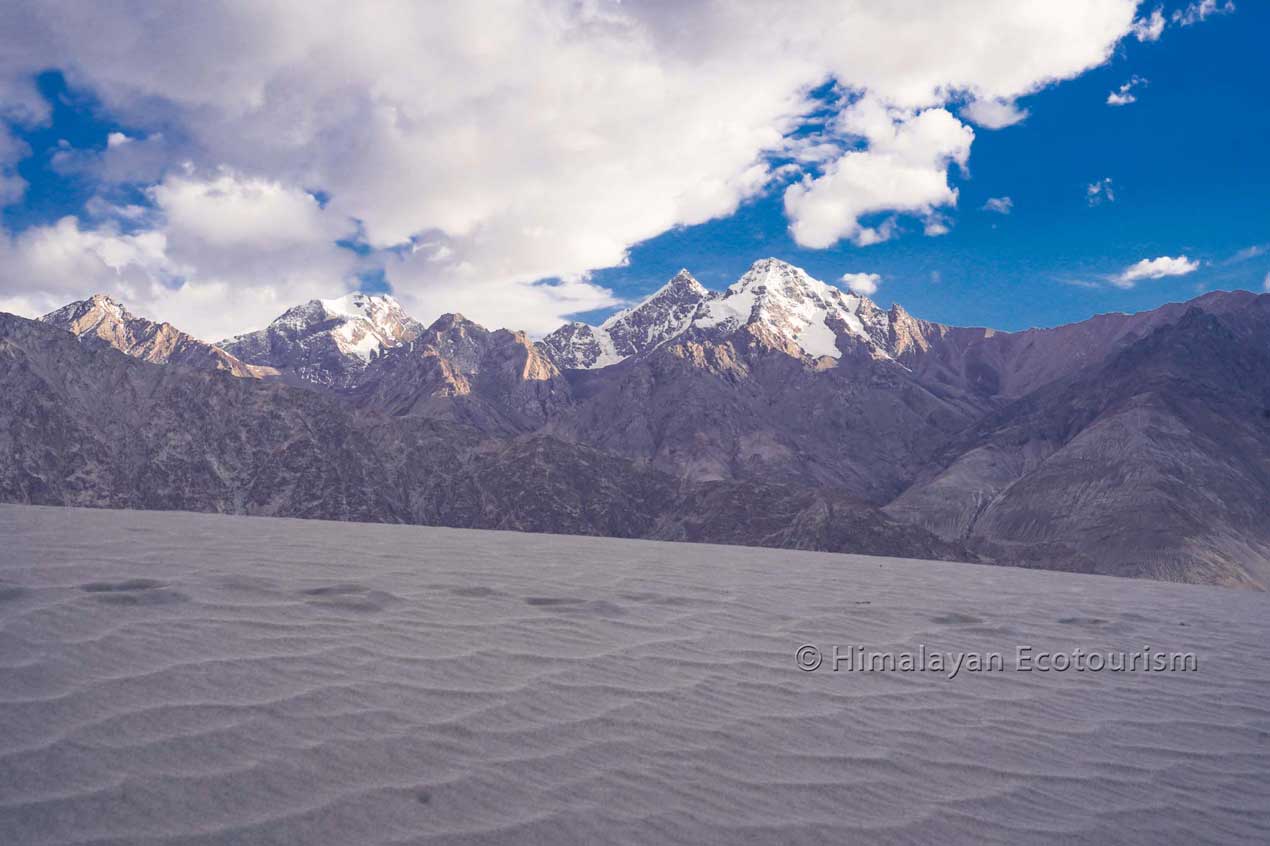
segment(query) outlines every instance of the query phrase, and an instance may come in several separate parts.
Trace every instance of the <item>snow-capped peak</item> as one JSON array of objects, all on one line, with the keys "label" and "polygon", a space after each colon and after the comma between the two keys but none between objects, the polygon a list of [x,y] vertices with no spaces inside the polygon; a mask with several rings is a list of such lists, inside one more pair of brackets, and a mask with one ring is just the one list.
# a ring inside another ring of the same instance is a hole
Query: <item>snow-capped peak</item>
[{"label": "snow-capped peak", "polygon": [[341,298],[317,300],[331,317],[343,317],[351,319],[365,319],[375,323],[380,315],[402,311],[401,306],[390,294],[369,295],[361,292],[352,292]]},{"label": "snow-capped peak", "polygon": [[546,337],[543,342],[563,368],[597,369],[652,350],[692,329],[720,337],[754,324],[800,349],[808,356],[841,358],[838,340],[845,334],[869,343],[876,355],[885,356],[886,316],[867,298],[850,294],[813,277],[800,268],[772,257],[758,260],[738,280],[722,292],[710,292],[683,269],[656,292],[637,305],[614,314],[597,327],[579,323],[567,324]]},{"label": "snow-capped peak", "polygon": [[339,298],[317,300],[328,317],[342,319],[342,325],[332,330],[332,335],[343,352],[366,360],[384,348],[394,346],[418,333],[421,328],[391,295],[354,292]]},{"label": "snow-capped peak", "polygon": [[693,327],[731,332],[743,326],[756,324],[794,343],[811,357],[841,357],[836,341],[841,330],[865,340],[870,338],[857,314],[864,299],[851,295],[812,277],[800,268],[774,258],[756,261],[741,278],[721,294],[710,297],[701,307],[692,322]]},{"label": "snow-capped peak", "polygon": [[348,385],[372,357],[386,348],[398,346],[417,336],[424,328],[407,313],[391,295],[354,292],[334,299],[315,299],[288,309],[265,329],[228,340],[220,345],[245,361],[297,372],[305,380],[325,384]]}]

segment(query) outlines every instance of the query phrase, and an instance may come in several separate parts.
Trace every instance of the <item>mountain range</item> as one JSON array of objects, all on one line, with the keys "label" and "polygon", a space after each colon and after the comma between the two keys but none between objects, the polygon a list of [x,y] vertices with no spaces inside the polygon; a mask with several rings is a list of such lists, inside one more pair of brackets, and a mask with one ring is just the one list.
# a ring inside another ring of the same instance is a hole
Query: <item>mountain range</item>
[{"label": "mountain range", "polygon": [[1221,291],[1135,315],[1110,314],[1062,327],[1014,332],[946,326],[847,293],[777,259],[763,259],[725,291],[709,291],[683,270],[647,299],[595,326],[568,323],[540,340],[446,314],[425,328],[388,295],[355,294],[291,307],[265,329],[212,344],[140,318],[100,294],[35,320],[0,316],[0,435],[8,441],[0,474],[0,497],[10,501],[200,510],[724,542],[953,559],[1258,588],[1270,588],[1270,296]]}]

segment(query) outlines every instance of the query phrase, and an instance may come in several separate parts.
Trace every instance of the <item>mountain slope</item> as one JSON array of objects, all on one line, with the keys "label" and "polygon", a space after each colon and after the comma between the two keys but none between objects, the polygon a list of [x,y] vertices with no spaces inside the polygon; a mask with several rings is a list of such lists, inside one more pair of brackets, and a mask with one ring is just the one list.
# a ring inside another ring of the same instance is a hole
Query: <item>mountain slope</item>
[{"label": "mountain slope", "polygon": [[152,363],[168,363],[205,370],[223,370],[240,377],[266,378],[277,374],[270,368],[250,365],[220,347],[200,341],[167,323],[157,323],[133,315],[117,302],[102,294],[96,294],[85,300],[73,302],[39,318],[43,322],[72,333],[86,343],[103,343],[131,356]]},{"label": "mountain slope", "polygon": [[[114,377],[74,391],[54,370],[90,367],[86,362],[51,365],[48,380],[22,381],[34,363],[14,364],[8,495],[21,499],[194,508],[392,520],[836,548],[840,535],[875,551],[927,555],[933,532],[948,544],[939,555],[966,557],[960,543],[1003,563],[1250,586],[1268,586],[1265,410],[1270,298],[1224,291],[1135,315],[1109,314],[1068,326],[1011,333],[941,325],[844,293],[783,262],[764,258],[725,291],[709,292],[683,271],[651,297],[597,327],[567,326],[535,345],[522,333],[488,329],[451,314],[424,330],[390,298],[357,295],[297,306],[265,330],[236,339],[234,348],[254,361],[279,363],[277,372],[130,315],[112,302],[74,303],[48,318],[82,335],[84,350],[122,349],[139,358],[249,375],[274,373],[325,396],[318,405],[145,376]],[[17,362],[52,340],[30,332],[9,345]]]},{"label": "mountain slope", "polygon": [[1194,306],[1175,324],[1162,326],[1101,363],[1033,393],[983,420],[945,450],[938,466],[888,506],[887,512],[951,539],[965,539],[1003,561],[1096,572],[1270,588],[1270,295],[1248,299],[1246,308],[1214,316]]},{"label": "mountain slope", "polygon": [[847,296],[786,263],[763,259],[726,291],[702,302],[687,329],[650,352],[603,369],[567,371],[575,403],[548,425],[548,432],[646,462],[692,480],[748,479],[825,486],[880,504],[891,500],[919,473],[934,450],[992,406],[950,385],[930,390],[895,358],[912,342],[902,310],[882,311],[865,298]]},{"label": "mountain slope", "polygon": [[935,395],[913,380],[901,366],[861,349],[826,367],[777,346],[761,328],[746,327],[725,340],[681,339],[644,359],[625,363],[607,375],[570,373],[576,403],[570,417],[553,422],[551,431],[593,446],[650,462],[667,471],[698,480],[745,479],[815,485],[840,489],[880,505],[897,495],[926,465],[928,455],[979,415],[963,403]]},{"label": "mountain slope", "polygon": [[445,315],[406,343],[385,351],[368,363],[356,386],[343,394],[360,407],[378,409],[394,415],[418,415],[464,423],[489,433],[508,434],[539,430],[571,401],[568,384],[550,358],[524,334],[502,330],[490,331],[458,315]]},{"label": "mountain slope", "polygon": [[1213,314],[1229,314],[1249,307],[1258,296],[1246,291],[1216,291],[1184,303],[1172,303],[1137,314],[1113,313],[1098,315],[1081,322],[1050,328],[1008,332],[979,328],[952,327],[913,318],[893,323],[898,327],[906,324],[907,343],[897,342],[893,354],[914,372],[914,377],[932,389],[944,385],[997,401],[1010,401],[1101,362],[1158,329],[1178,322],[1193,305]]},{"label": "mountain slope", "polygon": [[[873,544],[879,534],[892,537],[895,554],[965,559],[965,549],[920,531],[898,528],[892,519],[864,503],[831,515],[832,528],[819,539],[774,537],[767,531],[712,518],[692,488],[653,468],[542,435],[495,439],[469,427],[427,418],[358,411],[334,395],[267,381],[148,364],[103,346],[83,346],[71,334],[41,323],[0,313],[0,477],[0,500],[26,503],[186,510],[634,537],[652,536],[673,519],[691,519],[710,529],[696,533],[702,541],[803,546],[817,541],[830,551],[850,551],[856,541]],[[807,495],[797,490],[743,485],[738,492],[755,512],[798,513]]]}]

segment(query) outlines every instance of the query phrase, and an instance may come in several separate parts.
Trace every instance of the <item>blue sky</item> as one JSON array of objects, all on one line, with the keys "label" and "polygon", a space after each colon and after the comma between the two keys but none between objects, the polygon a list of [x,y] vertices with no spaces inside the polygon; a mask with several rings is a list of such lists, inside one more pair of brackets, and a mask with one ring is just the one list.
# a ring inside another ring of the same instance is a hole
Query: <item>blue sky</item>
[{"label": "blue sky", "polygon": [[[197,55],[154,56],[155,79],[113,55],[96,63],[36,53],[9,88],[48,105],[37,120],[0,102],[9,138],[8,176],[26,187],[1,213],[7,242],[0,269],[17,278],[49,253],[66,259],[36,270],[69,278],[26,293],[10,278],[7,301],[37,309],[105,285],[157,311],[173,291],[203,291],[157,316],[195,323],[220,308],[227,318],[208,322],[203,335],[267,319],[282,303],[351,286],[396,292],[421,311],[462,310],[488,322],[543,328],[571,313],[592,321],[652,291],[683,266],[710,288],[724,288],[760,256],[782,257],[831,282],[850,272],[880,275],[876,300],[940,322],[1014,329],[1061,324],[1106,311],[1137,311],[1220,288],[1270,289],[1270,110],[1264,88],[1270,76],[1270,7],[1247,0],[1186,27],[1172,21],[1156,41],[1119,36],[1109,61],[1062,71],[1064,82],[1020,82],[1026,120],[994,130],[969,119],[964,97],[913,105],[897,126],[927,107],[941,105],[975,130],[965,167],[940,161],[959,198],[933,211],[950,231],[934,238],[923,233],[923,215],[886,209],[859,217],[861,226],[896,220],[897,235],[866,247],[846,238],[819,250],[796,244],[782,196],[799,175],[779,176],[730,212],[727,196],[684,202],[693,209],[643,214],[662,192],[693,194],[699,181],[735,180],[756,142],[737,146],[734,164],[711,173],[710,155],[672,175],[673,158],[640,173],[649,152],[614,139],[591,171],[553,160],[555,147],[521,151],[504,138],[486,150],[488,168],[451,146],[433,173],[415,174],[439,154],[419,141],[417,157],[400,156],[366,120],[368,94],[349,106],[337,129],[319,127],[303,143],[277,140],[299,125],[289,101],[270,105],[253,78],[222,91],[220,76],[200,84]],[[809,88],[825,107],[807,120],[832,119],[839,108],[867,95],[903,104],[900,82],[855,83],[856,89],[825,83]],[[762,119],[727,126],[727,103],[711,103],[708,89],[686,114],[717,107],[721,138],[763,133]],[[1191,272],[1117,284],[1128,267],[1167,256]],[[463,116],[479,129],[502,121],[484,88]],[[416,185],[406,199],[369,168],[384,159]],[[317,113],[333,111],[330,90],[288,92]],[[610,173],[630,170],[623,185],[590,189],[595,173]],[[788,100],[799,76],[791,70],[788,91],[772,84],[770,114]],[[988,90],[1011,69],[985,66],[975,90]],[[552,243],[560,244],[562,277],[525,270],[553,266]],[[247,101],[273,123],[233,123],[247,108]],[[261,65],[260,76],[274,88],[290,69]],[[1108,105],[1108,95],[1134,80],[1128,105]],[[686,119],[653,101],[649,107],[667,113],[671,133]],[[522,242],[506,249],[496,235],[510,231]],[[359,182],[341,181],[344,170],[370,173]],[[526,183],[500,198],[498,190],[523,176]],[[241,230],[259,220],[259,244]],[[1166,21],[1186,3],[1163,4]],[[806,163],[802,172],[820,177],[824,166]],[[482,209],[464,217],[449,210],[469,205]],[[546,250],[531,234],[540,228],[549,235]],[[1156,6],[1144,3],[1134,13],[1143,21]],[[86,251],[97,265],[79,264],[75,251]],[[654,31],[661,23],[651,17],[634,24]],[[181,74],[192,74],[197,83],[182,91]],[[556,194],[566,212],[547,214]],[[767,153],[771,168],[792,159]],[[713,218],[690,226],[677,221],[695,216]],[[1000,96],[1016,99],[1007,82],[1000,82]],[[378,93],[385,78],[373,78],[365,86]],[[543,172],[554,165],[559,192]],[[831,79],[847,75],[825,60]],[[738,22],[709,21],[722,32]],[[513,162],[495,161],[510,145]],[[807,134],[784,124],[786,138]],[[606,103],[578,107],[602,113]]]},{"label": "blue sky", "polygon": [[[1173,30],[1155,44],[1126,39],[1108,64],[1022,100],[1031,114],[1023,123],[997,130],[978,129],[966,176],[953,171],[960,194],[950,233],[924,238],[919,221],[906,221],[906,236],[864,248],[845,242],[827,250],[803,250],[790,239],[778,192],[745,206],[731,218],[676,230],[635,247],[629,267],[602,271],[594,278],[632,296],[651,290],[685,263],[707,287],[722,288],[737,278],[756,255],[773,255],[797,263],[822,280],[836,280],[843,272],[873,272],[884,278],[875,300],[885,305],[900,301],[913,314],[956,325],[986,325],[1004,329],[1057,325],[1109,311],[1137,311],[1219,289],[1264,290],[1270,270],[1270,76],[1270,4],[1243,3],[1234,14],[1210,17],[1204,24]],[[1144,258],[1183,254],[1203,263],[1192,275],[1141,281],[1131,289],[1096,283]],[[1135,75],[1148,81],[1134,89],[1136,103],[1109,107],[1107,96]],[[1110,177],[1115,201],[1089,204],[1087,186]],[[1011,197],[1012,212],[1004,216],[981,208],[992,197]],[[1243,250],[1260,247],[1266,251],[1248,260],[1233,260]]]}]

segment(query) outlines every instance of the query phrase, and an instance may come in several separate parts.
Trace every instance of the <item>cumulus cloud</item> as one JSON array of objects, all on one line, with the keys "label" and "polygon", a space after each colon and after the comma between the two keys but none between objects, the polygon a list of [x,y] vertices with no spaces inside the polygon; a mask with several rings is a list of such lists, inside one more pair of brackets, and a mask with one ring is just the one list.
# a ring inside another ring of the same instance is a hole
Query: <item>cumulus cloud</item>
[{"label": "cumulus cloud", "polygon": [[867,139],[867,149],[849,151],[827,167],[822,177],[807,177],[785,190],[784,204],[793,237],[803,247],[825,248],[846,237],[862,247],[889,239],[895,230],[861,224],[862,216],[887,211],[900,211],[930,218],[938,207],[955,205],[958,192],[948,184],[947,171],[951,162],[965,166],[975,133],[944,109],[930,109],[913,114],[890,108],[874,98],[864,98],[846,109],[838,119],[842,132]]},{"label": "cumulus cloud", "polygon": [[871,296],[877,292],[882,277],[875,273],[844,273],[841,278],[841,282],[846,285],[851,292],[860,296]]},{"label": "cumulus cloud", "polygon": [[[1102,63],[1133,26],[1137,0],[894,2],[812,0],[790,15],[777,4],[572,2],[427,4],[388,0],[373,7],[319,0],[299,6],[283,0],[157,6],[139,1],[100,5],[45,0],[10,3],[0,44],[0,95],[39,120],[42,103],[28,84],[34,70],[62,67],[72,85],[92,91],[125,132],[102,152],[64,159],[105,180],[142,184],[163,208],[154,225],[187,284],[291,289],[299,281],[277,281],[276,254],[300,249],[301,235],[321,261],[302,262],[298,274],[336,286],[347,283],[351,260],[336,261],[326,237],[354,224],[398,293],[427,314],[451,309],[454,299],[476,320],[545,327],[567,314],[612,302],[612,295],[589,280],[588,272],[625,263],[630,246],[671,229],[727,215],[773,185],[772,157],[788,153],[791,133],[818,106],[811,93],[832,80],[858,104],[832,126],[784,197],[792,231],[801,244],[874,243],[898,235],[897,214],[917,215],[932,235],[948,227],[937,211],[956,205],[946,168],[966,163],[974,133],[944,107],[964,103],[964,118],[990,129],[1022,119],[1015,100]],[[267,251],[231,219],[237,207],[249,216],[270,202],[283,220],[255,219],[285,240],[287,250]],[[246,328],[273,315],[249,311],[258,298],[227,294],[221,308]],[[316,212],[305,205],[304,190],[322,190],[330,202]],[[206,210],[212,220],[197,231],[189,209]],[[234,186],[216,187],[220,173],[233,174]]]},{"label": "cumulus cloud", "polygon": [[1139,281],[1145,279],[1155,279],[1191,274],[1199,268],[1199,262],[1190,260],[1185,254],[1177,257],[1162,256],[1152,259],[1143,259],[1127,268],[1120,274],[1111,280],[1114,285],[1123,288],[1131,288]]},{"label": "cumulus cloud", "polygon": [[1116,197],[1113,182],[1109,176],[1089,184],[1086,188],[1086,197],[1088,205],[1092,207],[1104,203],[1111,203],[1115,201]]},{"label": "cumulus cloud", "polygon": [[1010,197],[1006,196],[1005,197],[989,198],[983,206],[983,210],[998,213],[1004,215],[1008,215],[1012,212],[1013,206],[1013,202]]},{"label": "cumulus cloud", "polygon": [[931,215],[924,220],[923,233],[929,237],[936,237],[947,234],[951,231],[951,227],[948,222],[948,219],[937,215]]},{"label": "cumulus cloud", "polygon": [[989,129],[999,129],[1016,124],[1024,120],[1028,115],[1028,110],[1019,108],[1013,101],[1001,100],[974,100],[961,109],[961,114],[977,125]]},{"label": "cumulus cloud", "polygon": [[[346,220],[325,214],[310,195],[265,180],[241,177],[222,171],[203,179],[190,172],[174,174],[149,190],[155,208],[117,207],[102,202],[93,206],[101,219],[95,225],[70,215],[50,225],[33,227],[0,241],[0,296],[28,314],[41,314],[94,292],[104,292],[126,303],[136,314],[167,321],[212,341],[261,324],[296,302],[345,291],[356,269],[357,257],[334,243],[346,230]],[[152,227],[131,232],[120,226],[140,214],[152,218]]]},{"label": "cumulus cloud", "polygon": [[1147,80],[1135,75],[1131,79],[1123,84],[1116,90],[1109,93],[1106,102],[1110,106],[1121,106],[1130,104],[1137,101],[1137,97],[1132,92],[1134,88],[1146,84]]},{"label": "cumulus cloud", "polygon": [[1263,291],[1270,293],[1270,272],[1267,272],[1262,285]]},{"label": "cumulus cloud", "polygon": [[199,178],[190,174],[172,174],[149,190],[149,195],[166,216],[166,230],[216,248],[264,247],[273,249],[331,241],[349,233],[350,225],[338,217],[325,214],[316,199],[306,192],[272,181],[255,177],[239,177],[225,170],[209,178]]}]

